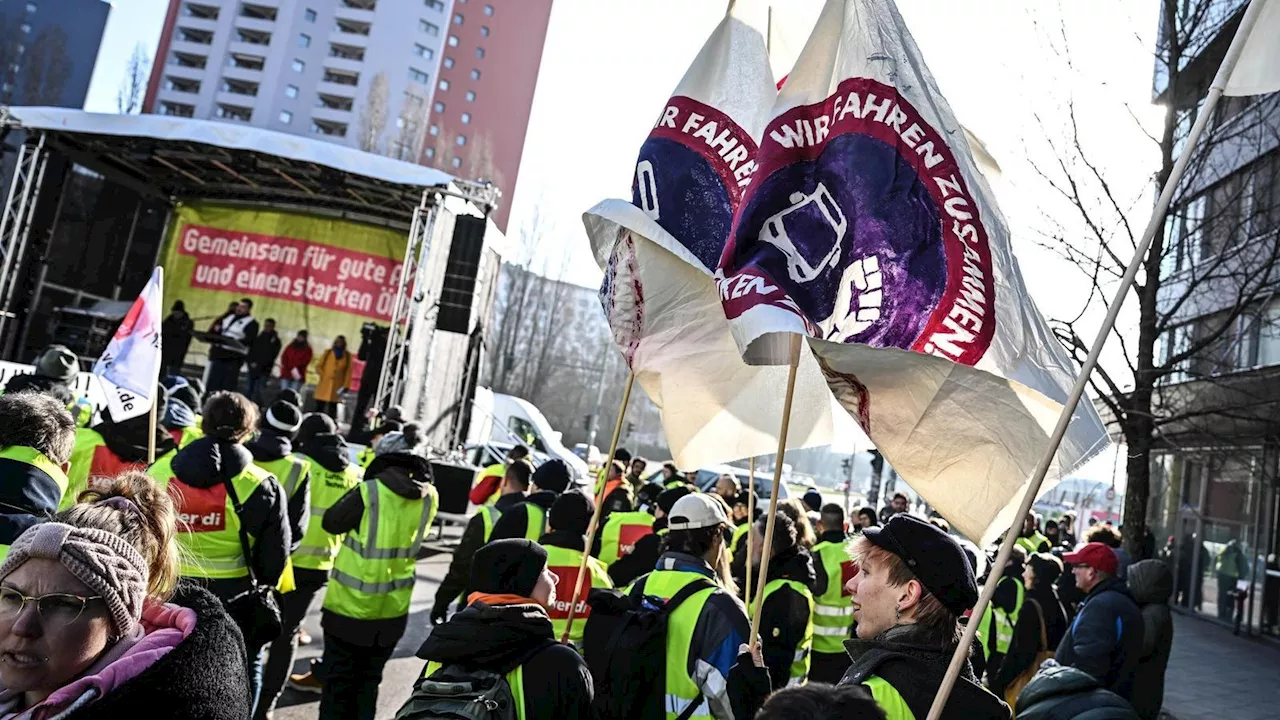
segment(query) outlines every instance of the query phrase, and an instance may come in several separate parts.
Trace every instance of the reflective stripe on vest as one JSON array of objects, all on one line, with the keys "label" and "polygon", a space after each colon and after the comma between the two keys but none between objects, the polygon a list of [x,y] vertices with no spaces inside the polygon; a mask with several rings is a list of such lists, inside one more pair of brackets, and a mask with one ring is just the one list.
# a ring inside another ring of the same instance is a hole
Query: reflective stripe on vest
[{"label": "reflective stripe on vest", "polygon": [[434,486],[427,485],[427,497],[410,499],[399,496],[375,478],[359,484],[359,492],[365,508],[357,529],[348,534],[336,558],[331,575],[333,581],[326,592],[323,608],[351,618],[368,620],[396,618],[407,615],[415,579],[415,565],[418,551],[436,512],[438,496]]},{"label": "reflective stripe on vest", "polygon": [[269,461],[254,461],[255,465],[273,474],[280,483],[284,490],[287,498],[292,499],[295,495],[302,478],[309,468],[309,461],[302,455],[292,454],[284,457]]},{"label": "reflective stripe on vest", "polygon": [[792,663],[790,668],[788,685],[798,685],[806,682],[811,663],[811,651],[813,647],[815,626],[814,619],[814,611],[815,603],[811,590],[804,584],[793,580],[778,578],[767,583],[764,590],[763,597],[760,607],[767,603],[769,596],[784,587],[789,587],[795,592],[803,596],[808,605],[808,610],[805,631],[800,643],[795,649]]},{"label": "reflective stripe on vest", "polygon": [[990,650],[990,640],[993,623],[996,640],[995,651],[1002,654],[1007,653],[1013,636],[1013,631],[1018,619],[1025,597],[1025,589],[1021,581],[1007,577],[1001,579],[998,583],[1014,582],[1016,590],[1016,598],[1015,607],[1012,613],[1007,613],[993,603],[988,604],[981,619],[978,632],[981,639],[980,645],[984,653],[989,656]]},{"label": "reflective stripe on vest", "polygon": [[322,520],[324,513],[343,496],[362,482],[363,472],[354,465],[349,465],[340,472],[331,472],[311,458],[305,458],[311,478],[308,487],[311,519],[298,547],[291,556],[294,564],[298,568],[322,571],[328,571],[332,569],[344,536],[330,534],[323,529]]},{"label": "reflective stripe on vest", "polygon": [[[245,577],[248,573],[244,554],[239,537],[240,521],[225,485],[220,483],[207,488],[197,488],[186,484],[179,478],[172,476],[171,459],[166,458],[163,464],[159,462],[153,467],[168,475],[168,493],[174,503],[178,518],[176,539],[181,550],[180,575],[186,577],[217,579]],[[273,476],[253,464],[230,481],[242,506],[261,484]],[[251,534],[248,539],[251,550],[257,542]]]},{"label": "reflective stripe on vest", "polygon": [[601,545],[599,560],[607,566],[612,564],[621,558],[630,555],[634,550],[636,542],[641,538],[652,533],[652,526],[655,519],[650,513],[641,511],[611,513],[601,533]]},{"label": "reflective stripe on vest", "polygon": [[[515,710],[516,720],[526,720],[526,713],[523,689],[522,672],[522,666],[518,666],[513,670],[506,674],[505,678],[511,690]],[[422,678],[426,678],[442,668],[441,663],[434,661],[429,661],[426,666]]]},{"label": "reflective stripe on vest", "polygon": [[1020,546],[1026,551],[1028,555],[1036,553],[1041,545],[1048,542],[1047,538],[1037,531],[1033,531],[1032,535],[1027,537],[1020,536],[1016,538],[1015,543]]},{"label": "reflective stripe on vest", "polygon": [[540,507],[532,503],[524,503],[527,509],[526,528],[525,538],[536,543],[546,531],[546,512]]},{"label": "reflective stripe on vest", "polygon": [[869,689],[875,702],[885,714],[887,720],[915,720],[915,716],[902,696],[894,687],[881,677],[872,675],[861,683]]},{"label": "reflective stripe on vest", "polygon": [[[695,628],[703,608],[716,589],[709,588],[693,595],[672,612],[668,620],[668,633],[666,641],[665,708],[667,720],[675,720],[701,692],[690,674],[689,656]],[[644,594],[669,599],[679,592],[685,585],[700,579],[709,579],[704,575],[693,572],[669,570],[657,570],[645,576]],[[710,704],[702,697],[700,704],[690,717],[711,717]]]},{"label": "reflective stripe on vest", "polygon": [[856,567],[848,555],[842,543],[824,541],[815,545],[811,553],[821,558],[821,566],[826,575],[826,591],[821,595],[814,597],[813,619],[814,629],[813,651],[827,654],[840,654],[844,652],[843,641],[851,637],[854,620],[854,613],[850,595],[845,591],[844,586],[851,577]]},{"label": "reflective stripe on vest", "polygon": [[[582,552],[546,544],[547,560],[547,569],[557,576],[556,602],[548,611],[557,642],[563,635],[567,624],[570,602],[573,597],[582,561]],[[585,623],[590,614],[590,608],[585,601],[590,589],[613,587],[604,565],[594,557],[588,557],[589,584],[585,583],[578,601],[574,624],[569,638],[577,647],[581,647]]]},{"label": "reflective stripe on vest", "polygon": [[750,529],[751,523],[745,522],[734,529],[730,544],[730,552],[736,554],[741,542],[748,534]]},{"label": "reflective stripe on vest", "polygon": [[502,513],[492,506],[483,506],[478,510],[482,518],[483,532],[483,539],[485,543],[488,543],[492,535],[494,526]]}]

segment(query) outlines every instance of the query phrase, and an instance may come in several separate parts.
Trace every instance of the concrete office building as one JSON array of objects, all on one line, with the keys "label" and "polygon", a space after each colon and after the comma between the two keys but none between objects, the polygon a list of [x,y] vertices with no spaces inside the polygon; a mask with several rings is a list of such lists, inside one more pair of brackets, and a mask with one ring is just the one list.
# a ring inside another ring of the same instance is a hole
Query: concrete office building
[{"label": "concrete office building", "polygon": [[453,0],[171,0],[143,107],[150,113],[247,123],[264,128],[322,139],[413,162],[420,156]]},{"label": "concrete office building", "polygon": [[15,105],[45,105],[79,109],[83,107],[111,6],[103,0],[0,0],[0,103]]}]

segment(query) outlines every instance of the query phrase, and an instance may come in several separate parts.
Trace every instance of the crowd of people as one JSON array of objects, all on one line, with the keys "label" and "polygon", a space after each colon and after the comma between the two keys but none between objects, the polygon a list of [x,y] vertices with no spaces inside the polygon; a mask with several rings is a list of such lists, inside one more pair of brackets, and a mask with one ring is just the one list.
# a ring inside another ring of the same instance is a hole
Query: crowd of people
[{"label": "crowd of people", "polygon": [[[928,712],[967,622],[979,622],[977,637],[942,716],[946,718],[1071,718],[1086,709],[1114,718],[1157,718],[1172,635],[1168,604],[1175,583],[1164,561],[1125,556],[1117,529],[1097,524],[1076,544],[1073,519],[1048,524],[1030,515],[1018,530],[1013,557],[999,572],[996,597],[980,618],[966,617],[978,598],[978,549],[950,533],[944,519],[911,515],[907,496],[896,493],[882,514],[867,506],[851,516],[816,492],[779,502],[766,558],[767,502],[727,474],[702,493],[671,463],[646,482],[647,461],[620,449],[588,495],[560,459],[533,466],[527,448],[516,446],[503,463],[478,471],[471,499],[477,505],[436,593],[429,636],[419,650],[424,672],[402,708],[403,717],[441,717],[459,701],[505,702],[522,718],[923,718]],[[145,416],[117,422],[108,413],[81,428],[56,348],[31,377],[0,395],[0,554],[0,718],[105,717],[141,709],[173,718],[269,718],[286,683],[320,693],[319,718],[373,718],[384,667],[408,627],[418,553],[439,505],[419,430],[388,411],[356,462],[331,416],[304,412],[292,387],[262,407],[236,391],[202,389],[197,381],[171,376],[157,392],[159,426],[152,436]],[[302,619],[319,600],[324,654],[307,673],[291,675]],[[596,498],[602,498],[597,533],[591,534]]]}]

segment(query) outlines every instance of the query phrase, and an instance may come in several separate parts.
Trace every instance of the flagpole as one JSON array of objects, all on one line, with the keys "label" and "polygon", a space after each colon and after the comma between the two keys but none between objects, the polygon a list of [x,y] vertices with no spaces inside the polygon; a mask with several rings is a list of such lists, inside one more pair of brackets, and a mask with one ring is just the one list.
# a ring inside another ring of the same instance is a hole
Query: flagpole
[{"label": "flagpole", "polygon": [[780,494],[781,476],[787,441],[795,385],[802,341],[800,334],[792,334],[790,340],[790,364],[777,450],[775,458],[772,488],[761,556],[762,566],[758,579],[754,605],[751,620],[749,642],[753,652],[758,644],[758,636],[762,605],[767,576],[767,566],[770,556],[776,517],[778,498]]},{"label": "flagpole", "polygon": [[927,720],[938,720],[968,655],[983,612],[993,596],[1002,571],[1010,556],[1018,534],[1016,530],[1030,510],[1098,360],[1107,338],[1115,324],[1122,305],[1133,284],[1157,231],[1163,225],[1165,216],[1195,148],[1227,84],[1247,40],[1266,0],[1251,0],[1215,77],[1205,101],[1189,134],[1182,152],[1178,158],[1162,190],[1149,222],[1111,302],[1106,316],[1060,415],[1046,450],[1031,479],[1010,527],[1007,531],[972,614],[928,714]]},{"label": "flagpole", "polygon": [[635,378],[635,374],[632,370],[628,376],[613,433],[604,474],[605,481],[601,484],[595,500],[595,505],[590,522],[577,578],[564,631],[560,639],[560,643],[567,643],[576,614],[576,608],[581,595],[595,538],[608,484],[607,479],[614,460]]},{"label": "flagpole", "polygon": [[[149,412],[148,431],[148,448],[147,455],[148,465],[154,464],[156,453],[157,406],[158,402],[158,397],[153,397]],[[153,389],[153,393],[157,392]]]},{"label": "flagpole", "polygon": [[748,503],[748,530],[746,534],[747,550],[745,591],[745,601],[747,606],[751,606],[751,598],[753,546],[751,539],[750,527],[754,522],[755,497],[754,488],[754,478],[756,466],[756,459],[753,455],[749,461],[749,477],[747,485]]}]

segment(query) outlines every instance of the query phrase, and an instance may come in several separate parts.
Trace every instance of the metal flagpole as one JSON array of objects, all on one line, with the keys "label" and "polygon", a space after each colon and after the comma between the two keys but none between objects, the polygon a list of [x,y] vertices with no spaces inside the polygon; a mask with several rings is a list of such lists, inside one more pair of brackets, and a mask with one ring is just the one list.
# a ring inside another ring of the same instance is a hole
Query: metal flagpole
[{"label": "metal flagpole", "polygon": [[755,499],[754,486],[756,463],[756,459],[753,455],[749,461],[749,477],[747,485],[748,503],[748,530],[746,534],[747,550],[745,591],[745,604],[749,607],[751,603],[751,598],[753,547],[751,536],[750,527],[754,522]]},{"label": "metal flagpole", "polygon": [[152,389],[153,394],[151,406],[149,411],[148,434],[148,448],[147,455],[148,465],[154,464],[156,455],[157,403],[158,405],[157,389]]},{"label": "metal flagpole", "polygon": [[797,371],[802,341],[802,336],[792,333],[790,348],[790,364],[786,392],[774,466],[773,482],[761,557],[762,566],[757,583],[755,602],[752,611],[749,641],[753,653],[758,644],[758,636],[762,604],[767,575],[767,564],[770,556],[776,516],[778,498],[780,494],[781,475],[786,446]]},{"label": "metal flagpole", "polygon": [[1163,224],[1165,215],[1198,142],[1210,119],[1266,0],[1251,0],[1212,84],[1203,106],[1188,136],[1184,148],[1163,188],[1148,224],[1113,298],[1105,318],[1060,415],[1045,453],[1031,479],[1010,529],[1006,533],[991,570],[929,712],[926,720],[938,720],[967,657],[983,612],[994,594],[1002,569],[1010,557],[1017,535],[1016,530],[1028,513],[1079,402],[1109,334],[1157,231]]},{"label": "metal flagpole", "polygon": [[567,643],[576,614],[577,605],[582,592],[584,579],[588,572],[588,564],[597,531],[607,485],[608,474],[613,462],[619,441],[628,404],[635,378],[634,371],[629,373],[616,421],[604,474],[604,479],[596,496],[595,505],[590,523],[579,570],[566,622],[565,630],[560,639],[560,643]]}]

